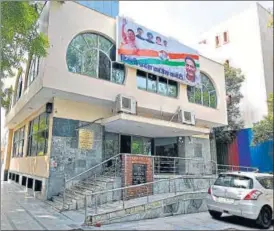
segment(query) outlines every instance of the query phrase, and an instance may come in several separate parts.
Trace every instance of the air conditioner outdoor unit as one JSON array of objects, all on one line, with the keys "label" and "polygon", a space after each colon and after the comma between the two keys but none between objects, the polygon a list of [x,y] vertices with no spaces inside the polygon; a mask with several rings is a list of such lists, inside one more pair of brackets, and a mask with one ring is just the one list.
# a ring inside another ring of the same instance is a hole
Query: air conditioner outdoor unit
[{"label": "air conditioner outdoor unit", "polygon": [[136,100],[132,97],[128,96],[125,96],[121,94],[118,94],[116,98],[116,112],[118,113],[122,112],[132,114],[136,114],[137,110],[137,104]]},{"label": "air conditioner outdoor unit", "polygon": [[195,116],[193,112],[181,110],[181,115],[182,123],[193,125],[195,125]]}]

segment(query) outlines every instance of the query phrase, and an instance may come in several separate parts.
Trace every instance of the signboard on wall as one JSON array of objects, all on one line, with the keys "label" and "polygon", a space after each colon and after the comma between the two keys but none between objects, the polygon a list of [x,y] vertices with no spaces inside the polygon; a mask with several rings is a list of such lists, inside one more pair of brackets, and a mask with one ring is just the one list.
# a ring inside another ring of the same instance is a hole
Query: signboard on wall
[{"label": "signboard on wall", "polygon": [[145,164],[133,164],[132,169],[132,185],[135,185],[147,183],[146,178],[147,165]]},{"label": "signboard on wall", "polygon": [[152,73],[156,75],[163,76],[169,79],[189,85],[194,86],[200,86],[201,80],[200,76],[199,59],[198,52],[193,49],[186,46],[171,38],[166,37],[143,26],[139,25],[134,22],[122,17],[117,17],[117,29],[116,33],[117,39],[117,61],[122,62],[132,67]]},{"label": "signboard on wall", "polygon": [[84,149],[91,150],[93,147],[94,135],[93,131],[92,131],[85,129],[79,129],[79,134],[78,145],[79,149]]}]

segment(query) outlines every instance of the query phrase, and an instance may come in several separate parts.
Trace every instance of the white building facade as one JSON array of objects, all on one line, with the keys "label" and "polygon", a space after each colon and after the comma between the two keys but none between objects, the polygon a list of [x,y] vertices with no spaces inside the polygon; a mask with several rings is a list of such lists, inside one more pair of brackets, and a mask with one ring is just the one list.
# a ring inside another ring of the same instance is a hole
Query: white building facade
[{"label": "white building facade", "polygon": [[[201,55],[199,60],[203,86],[202,90],[179,83],[165,80],[164,93],[157,88],[151,92],[147,83],[145,89],[142,84],[144,79],[148,82],[147,73],[115,61],[116,41],[116,20],[112,17],[105,15],[74,2],[61,3],[48,1],[45,6],[40,18],[40,29],[48,36],[50,44],[48,55],[44,58],[29,60],[25,70],[19,72],[16,80],[13,104],[7,114],[5,124],[9,131],[7,148],[4,165],[5,173],[17,182],[42,193],[43,198],[49,198],[57,194],[62,190],[65,176],[70,178],[86,170],[119,153],[139,154],[188,158],[199,158],[205,161],[210,161],[216,159],[211,153],[209,135],[212,128],[227,125],[225,82],[223,65]],[[120,93],[125,96],[132,97],[136,100],[136,114],[117,113],[117,97]],[[195,114],[195,124],[186,124],[174,119],[178,107]],[[90,141],[87,148],[82,148],[80,128],[84,125]],[[198,103],[192,101],[193,95],[199,97],[198,90],[203,96]],[[156,76],[154,82],[157,87],[164,77]],[[99,59],[90,58],[94,50],[99,54]],[[171,85],[176,89],[175,94],[168,93]],[[85,62],[80,61],[85,54]]]},{"label": "white building facade", "polygon": [[268,23],[270,19],[270,15],[268,11],[259,4],[254,2],[248,9],[213,27],[209,30],[201,35],[199,42],[199,50],[208,56],[223,63],[227,60],[231,67],[240,68],[245,76],[245,80],[242,86],[242,93],[244,97],[241,101],[240,107],[242,114],[242,118],[245,124],[245,128],[250,128],[255,123],[261,120],[267,113],[267,98],[269,94],[273,92],[273,28],[269,27]]}]

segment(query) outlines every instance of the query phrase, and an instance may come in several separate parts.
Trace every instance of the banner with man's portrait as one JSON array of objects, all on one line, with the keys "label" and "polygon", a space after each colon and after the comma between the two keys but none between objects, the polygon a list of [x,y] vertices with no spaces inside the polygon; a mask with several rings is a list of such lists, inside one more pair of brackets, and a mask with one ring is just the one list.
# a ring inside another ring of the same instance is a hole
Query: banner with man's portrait
[{"label": "banner with man's portrait", "polygon": [[122,62],[137,69],[143,70],[149,72],[189,85],[199,87],[201,83],[198,52],[180,43],[174,39],[166,37],[135,23],[134,22],[122,17],[117,17],[117,56],[117,61]]}]

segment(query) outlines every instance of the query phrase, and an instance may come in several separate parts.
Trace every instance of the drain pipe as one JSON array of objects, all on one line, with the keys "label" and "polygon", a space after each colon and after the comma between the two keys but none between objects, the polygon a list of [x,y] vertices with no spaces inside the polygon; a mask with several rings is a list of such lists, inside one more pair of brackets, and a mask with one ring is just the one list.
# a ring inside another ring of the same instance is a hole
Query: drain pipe
[{"label": "drain pipe", "polygon": [[99,118],[95,120],[84,125],[80,126],[76,128],[75,129],[75,130],[79,130],[81,128],[89,126],[100,120],[101,120],[105,119],[102,117],[100,118]]}]

